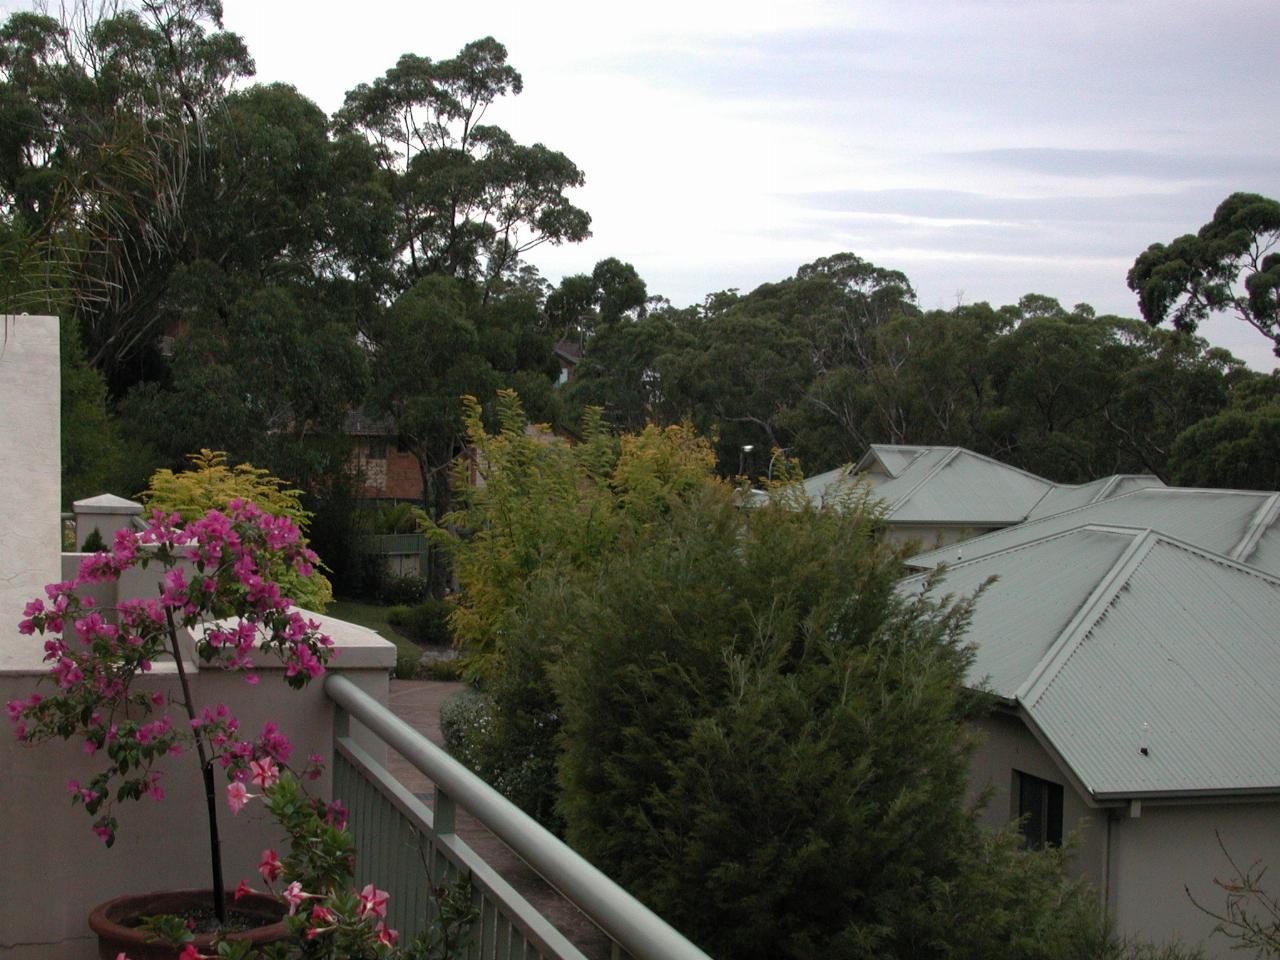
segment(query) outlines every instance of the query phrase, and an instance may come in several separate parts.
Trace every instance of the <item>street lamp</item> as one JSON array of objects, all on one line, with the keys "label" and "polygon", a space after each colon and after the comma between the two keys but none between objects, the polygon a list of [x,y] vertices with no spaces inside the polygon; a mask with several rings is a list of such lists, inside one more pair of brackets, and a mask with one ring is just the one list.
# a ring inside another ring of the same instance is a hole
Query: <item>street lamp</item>
[{"label": "street lamp", "polygon": [[754,445],[750,444],[741,446],[739,470],[738,475],[740,476],[744,475],[745,456],[754,450]]}]

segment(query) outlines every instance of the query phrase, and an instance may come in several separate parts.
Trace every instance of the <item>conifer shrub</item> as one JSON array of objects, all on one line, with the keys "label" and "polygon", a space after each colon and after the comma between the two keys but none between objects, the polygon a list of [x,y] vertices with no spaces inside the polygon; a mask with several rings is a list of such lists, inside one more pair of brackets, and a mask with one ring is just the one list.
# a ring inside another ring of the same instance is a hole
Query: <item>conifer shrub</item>
[{"label": "conifer shrub", "polygon": [[410,639],[419,644],[438,646],[448,646],[451,642],[448,620],[452,605],[446,601],[429,597],[411,606],[399,605],[391,607],[387,612],[387,620]]}]

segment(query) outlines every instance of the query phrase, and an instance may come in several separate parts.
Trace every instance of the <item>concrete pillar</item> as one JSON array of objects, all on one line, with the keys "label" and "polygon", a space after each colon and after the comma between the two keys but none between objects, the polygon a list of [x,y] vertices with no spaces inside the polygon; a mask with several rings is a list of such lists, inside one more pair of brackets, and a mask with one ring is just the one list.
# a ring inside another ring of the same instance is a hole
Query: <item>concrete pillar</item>
[{"label": "concrete pillar", "polygon": [[105,546],[110,549],[116,531],[130,526],[135,518],[140,518],[143,512],[142,504],[111,494],[102,494],[97,496],[76,501],[73,505],[76,534],[76,549],[80,550],[94,529],[98,530]]}]

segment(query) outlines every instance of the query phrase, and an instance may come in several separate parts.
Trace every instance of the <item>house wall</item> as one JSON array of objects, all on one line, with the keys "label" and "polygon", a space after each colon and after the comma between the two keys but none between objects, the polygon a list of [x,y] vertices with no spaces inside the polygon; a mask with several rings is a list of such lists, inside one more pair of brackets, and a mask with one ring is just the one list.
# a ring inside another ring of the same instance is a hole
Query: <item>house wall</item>
[{"label": "house wall", "polygon": [[1063,786],[1063,836],[1075,833],[1076,852],[1074,861],[1080,876],[1096,886],[1102,896],[1106,866],[1107,810],[1090,806],[1072,784],[1053,758],[1017,716],[995,715],[974,724],[981,741],[972,758],[969,800],[974,802],[986,791],[987,800],[982,813],[983,822],[994,830],[1004,826],[1017,815],[1017,800],[1014,790],[1014,771],[1018,770]]},{"label": "house wall", "polygon": [[987,792],[981,820],[993,830],[1006,825],[1016,814],[1013,771],[1018,770],[1064,785],[1063,831],[1077,830],[1075,865],[1078,875],[1096,887],[1120,933],[1160,943],[1176,940],[1188,945],[1201,945],[1211,960],[1233,960],[1241,955],[1227,938],[1213,932],[1216,921],[1197,908],[1191,898],[1220,912],[1225,903],[1225,892],[1214,884],[1214,878],[1229,879],[1233,873],[1217,838],[1240,866],[1271,865],[1270,877],[1280,868],[1280,803],[1272,801],[1159,804],[1144,801],[1132,817],[1128,806],[1092,808],[1018,716],[1000,714],[974,724],[981,741],[972,759],[969,797],[972,802]]},{"label": "house wall", "polygon": [[899,545],[914,541],[919,542],[919,553],[982,535],[998,528],[990,526],[970,526],[914,524],[907,524],[888,522],[886,526],[885,538],[890,544]]},{"label": "house wall", "polygon": [[[10,960],[88,960],[96,955],[96,940],[86,924],[92,906],[121,894],[210,886],[208,836],[202,785],[193,754],[174,757],[161,764],[166,799],[121,802],[115,812],[120,824],[116,842],[109,850],[90,830],[92,819],[81,806],[72,806],[67,784],[72,779],[88,782],[100,768],[77,741],[28,745],[17,742],[7,721],[0,731],[0,808],[6,817],[0,843],[0,955]],[[293,759],[304,765],[312,752],[332,760],[332,706],[318,681],[299,692],[286,688],[279,670],[263,670],[260,684],[251,688],[240,675],[206,668],[191,678],[198,704],[227,703],[245,731],[256,734],[272,719],[293,742]],[[226,782],[219,777],[219,816],[225,877],[229,891],[242,879],[261,888],[256,867],[263,849],[280,845],[281,833],[255,800],[238,815],[232,815],[222,793]],[[0,672],[0,703],[26,696],[36,687],[34,670]],[[389,691],[387,666],[346,670],[344,674],[385,703]],[[158,664],[152,674],[135,689],[178,694],[177,675],[170,664]],[[331,786],[329,775],[309,786],[317,796],[329,798]]]},{"label": "house wall", "polygon": [[[352,453],[352,463],[361,473],[364,479],[362,495],[369,499],[421,500],[423,486],[417,461],[412,455],[397,448],[392,440],[373,437],[361,437],[356,439]],[[371,452],[383,453],[381,457],[371,456]]]},{"label": "house wall", "polygon": [[1230,949],[1233,941],[1213,931],[1216,921],[1195,906],[1191,897],[1203,905],[1221,912],[1227,893],[1214,884],[1215,877],[1227,880],[1234,875],[1225,855],[1224,848],[1242,869],[1259,864],[1271,867],[1266,877],[1272,896],[1280,891],[1280,803],[1262,802],[1159,805],[1146,802],[1137,817],[1122,816],[1112,823],[1112,857],[1111,910],[1121,932],[1159,941],[1175,938],[1189,944],[1203,943],[1207,955],[1215,960],[1241,957],[1241,952]]}]

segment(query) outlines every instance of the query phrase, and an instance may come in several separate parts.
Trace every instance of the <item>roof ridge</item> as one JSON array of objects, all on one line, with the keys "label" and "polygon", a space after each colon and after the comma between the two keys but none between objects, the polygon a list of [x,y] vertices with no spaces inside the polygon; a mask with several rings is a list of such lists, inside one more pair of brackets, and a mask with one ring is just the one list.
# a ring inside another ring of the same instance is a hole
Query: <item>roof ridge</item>
[{"label": "roof ridge", "polygon": [[886,517],[890,516],[904,504],[925,484],[943,468],[959,455],[961,448],[956,446],[950,448],[946,454],[925,476],[906,492],[890,505],[886,513]]},{"label": "roof ridge", "polygon": [[[1053,518],[1088,509],[1096,505],[1092,503],[1086,503],[1066,510],[1029,520],[1025,520],[1019,524],[1009,527],[1002,528],[959,542],[965,545],[974,544],[992,537],[1003,534],[1015,529],[1024,529],[1036,524],[1044,523]],[[940,547],[932,550],[926,551],[906,559],[906,564],[913,565],[920,558],[944,549]],[[1159,489],[1157,488],[1142,488],[1111,499],[1120,500],[1144,492],[1149,489]],[[1092,524],[1081,524],[1080,527],[1094,526]],[[1133,527],[1129,529],[1146,529],[1144,528]],[[1003,551],[995,551],[992,555]],[[1076,527],[1070,530],[1080,529]]]},{"label": "roof ridge", "polygon": [[1150,528],[1144,528],[1101,579],[1052,644],[1027,678],[1014,693],[1014,699],[1024,704],[1029,709],[1055,678],[1107,609],[1111,606],[1120,590],[1150,552],[1160,535]]},{"label": "roof ridge", "polygon": [[[1027,541],[1020,542],[993,552],[979,555],[966,560],[960,559],[953,563],[943,561],[940,565],[945,567],[948,572],[971,565],[985,562],[1026,550],[1057,539],[1072,536],[1085,531],[1111,534],[1123,536],[1140,534],[1148,528],[1115,524],[1090,523],[1068,528]],[[900,583],[928,576],[938,571],[937,567],[920,570],[900,579]],[[970,541],[960,541],[949,546],[962,547]]]},{"label": "roof ridge", "polygon": [[1241,540],[1227,555],[1231,559],[1243,561],[1255,551],[1261,538],[1274,522],[1280,511],[1280,492],[1271,495],[1259,508]]}]

